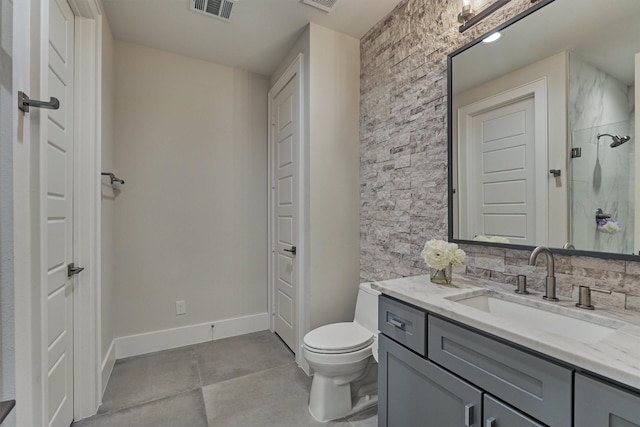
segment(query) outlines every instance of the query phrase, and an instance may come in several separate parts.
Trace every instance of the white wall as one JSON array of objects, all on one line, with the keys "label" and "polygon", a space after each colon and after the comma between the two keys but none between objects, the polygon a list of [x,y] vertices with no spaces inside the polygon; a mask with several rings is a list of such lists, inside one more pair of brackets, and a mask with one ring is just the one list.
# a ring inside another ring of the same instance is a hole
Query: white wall
[{"label": "white wall", "polygon": [[304,263],[305,276],[301,278],[299,286],[305,286],[305,318],[299,321],[303,333],[325,324],[353,319],[359,280],[359,114],[360,92],[360,41],[310,22],[271,78],[273,86],[299,53],[304,54],[304,95],[305,109],[303,122],[305,137],[303,149],[305,155],[303,167],[307,174],[300,177],[306,193],[304,197],[307,245],[300,250],[299,261]]},{"label": "white wall", "polygon": [[[12,143],[13,139],[12,126],[14,116],[12,70],[13,63],[12,58],[13,4],[8,0],[0,0],[0,7],[0,326],[0,400],[15,399],[15,363],[14,328],[15,327],[13,257],[13,166]],[[3,424],[7,427],[15,425],[15,413]]]},{"label": "white wall", "polygon": [[[114,203],[115,255],[115,297],[113,304],[116,337],[267,312],[267,96],[269,80],[265,77],[244,71],[127,43],[116,42],[115,151],[114,163],[120,177],[126,181]],[[175,300],[186,300],[187,315],[175,316]]]},{"label": "white wall", "polygon": [[309,160],[309,184],[310,266],[309,270],[310,288],[310,328],[338,321],[347,321],[353,318],[359,279],[359,214],[360,202],[359,167],[360,44],[359,40],[311,23],[310,28],[310,86],[309,109],[310,121]]},{"label": "white wall", "polygon": [[[105,177],[102,179],[101,194],[101,335],[101,345],[103,365],[107,365],[105,376],[110,372],[110,365],[112,361],[106,360],[110,357],[109,350],[115,337],[114,322],[115,265],[114,256],[115,252],[114,243],[114,207],[117,195],[111,186],[109,178]],[[102,102],[101,145],[101,171],[117,173],[114,167],[114,114],[115,72],[114,39],[107,21],[104,18],[102,28],[102,91],[101,98]],[[106,387],[107,378],[103,378],[103,388]]]}]

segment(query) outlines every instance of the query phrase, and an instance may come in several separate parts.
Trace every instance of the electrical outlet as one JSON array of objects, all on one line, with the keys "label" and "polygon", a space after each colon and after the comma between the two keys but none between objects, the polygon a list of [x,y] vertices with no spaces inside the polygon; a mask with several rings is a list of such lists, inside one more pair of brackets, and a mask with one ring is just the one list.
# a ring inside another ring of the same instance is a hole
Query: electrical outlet
[{"label": "electrical outlet", "polygon": [[179,300],[178,302],[177,300],[175,304],[176,308],[176,315],[182,315],[186,314],[186,302],[183,300]]}]

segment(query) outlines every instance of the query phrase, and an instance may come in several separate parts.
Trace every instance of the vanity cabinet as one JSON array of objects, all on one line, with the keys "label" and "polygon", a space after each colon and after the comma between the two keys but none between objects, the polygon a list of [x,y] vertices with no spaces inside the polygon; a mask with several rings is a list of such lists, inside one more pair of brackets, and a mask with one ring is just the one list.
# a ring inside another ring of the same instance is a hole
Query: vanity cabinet
[{"label": "vanity cabinet", "polygon": [[435,427],[519,427],[572,426],[572,370],[503,343],[383,295],[379,300],[379,383],[378,422],[381,427],[412,427],[416,426]]},{"label": "vanity cabinet", "polygon": [[640,394],[635,394],[579,373],[575,377],[575,426],[622,427],[640,427]]},{"label": "vanity cabinet", "polygon": [[379,380],[378,423],[379,427],[412,427],[416,426],[432,427],[481,426],[482,391],[423,358],[383,335],[379,336]]}]

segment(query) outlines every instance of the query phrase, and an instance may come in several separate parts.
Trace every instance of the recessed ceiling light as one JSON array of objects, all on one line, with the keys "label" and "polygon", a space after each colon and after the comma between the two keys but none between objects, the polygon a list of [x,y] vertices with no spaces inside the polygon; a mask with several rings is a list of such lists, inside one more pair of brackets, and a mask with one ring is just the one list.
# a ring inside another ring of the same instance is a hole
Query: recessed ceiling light
[{"label": "recessed ceiling light", "polygon": [[491,43],[496,41],[501,37],[501,33],[499,32],[495,32],[497,33],[494,33],[482,40],[483,43]]}]

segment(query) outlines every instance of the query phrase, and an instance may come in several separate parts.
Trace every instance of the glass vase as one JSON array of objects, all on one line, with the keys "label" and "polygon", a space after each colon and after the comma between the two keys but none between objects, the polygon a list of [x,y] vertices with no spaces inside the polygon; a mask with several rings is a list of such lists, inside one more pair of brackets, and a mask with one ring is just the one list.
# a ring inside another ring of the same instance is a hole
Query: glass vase
[{"label": "glass vase", "polygon": [[431,282],[434,283],[444,285],[450,285],[452,282],[452,265],[450,264],[443,269],[439,269],[431,268]]}]

